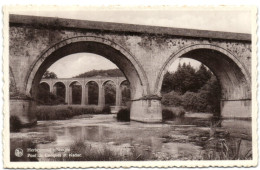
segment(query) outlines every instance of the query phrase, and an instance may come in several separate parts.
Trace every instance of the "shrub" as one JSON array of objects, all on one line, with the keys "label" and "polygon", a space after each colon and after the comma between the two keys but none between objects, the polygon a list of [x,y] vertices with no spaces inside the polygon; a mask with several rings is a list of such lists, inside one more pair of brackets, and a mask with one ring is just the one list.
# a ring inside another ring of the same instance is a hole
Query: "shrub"
[{"label": "shrub", "polygon": [[185,115],[185,111],[184,110],[180,110],[178,114],[178,117],[184,117]]},{"label": "shrub", "polygon": [[10,118],[10,130],[11,132],[15,132],[19,131],[22,126],[20,119],[16,116],[11,115]]},{"label": "shrub", "polygon": [[85,114],[101,114],[102,112],[102,110],[97,108],[91,108],[93,107],[89,108],[82,108],[82,113]]},{"label": "shrub", "polygon": [[70,153],[75,154],[79,154],[82,156],[80,157],[70,157],[66,156],[51,158],[51,160],[56,161],[127,161],[131,161],[131,160],[135,161],[146,160],[150,160],[155,159],[154,155],[147,153],[143,153],[140,149],[133,147],[130,152],[120,153],[122,152],[116,152],[107,145],[96,147],[81,140],[76,140],[74,143],[69,146],[70,150]]},{"label": "shrub", "polygon": [[41,107],[37,107],[35,111],[36,112],[36,116],[38,120],[62,120],[69,119],[75,116],[77,116],[85,114],[100,114],[102,113],[100,109],[94,108],[73,107],[69,106],[70,107],[64,106],[39,106]]},{"label": "shrub", "polygon": [[117,120],[122,121],[130,121],[130,111],[131,110],[127,109],[123,108],[125,109],[120,109],[118,113],[117,114]]},{"label": "shrub", "polygon": [[197,111],[197,106],[199,103],[197,102],[199,102],[197,93],[191,92],[186,92],[183,96],[183,106],[186,110],[193,111]]},{"label": "shrub", "polygon": [[105,114],[111,114],[111,109],[109,105],[108,105],[104,106],[104,108],[102,109],[102,113]]},{"label": "shrub", "polygon": [[163,107],[162,114],[162,116],[163,120],[167,120],[176,118],[177,117],[184,117],[186,112],[185,111],[182,107]]},{"label": "shrub", "polygon": [[162,104],[168,106],[174,106],[178,107],[176,106],[181,106],[183,101],[182,100],[182,96],[177,93],[173,91],[169,93],[163,95],[162,100]]},{"label": "shrub", "polygon": [[163,109],[162,112],[162,119],[165,120],[172,119],[176,117],[176,116],[171,110],[167,109]]}]

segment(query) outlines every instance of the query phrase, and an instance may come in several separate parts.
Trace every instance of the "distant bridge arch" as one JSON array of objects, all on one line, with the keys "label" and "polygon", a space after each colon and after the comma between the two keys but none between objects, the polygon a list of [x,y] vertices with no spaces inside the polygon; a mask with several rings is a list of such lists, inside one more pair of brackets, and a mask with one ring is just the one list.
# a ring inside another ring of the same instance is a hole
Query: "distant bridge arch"
[{"label": "distant bridge arch", "polygon": [[81,97],[81,105],[87,105],[89,104],[88,97],[88,85],[90,82],[94,82],[98,87],[98,106],[102,107],[105,105],[104,94],[104,84],[109,81],[113,82],[115,84],[116,88],[116,102],[115,106],[118,108],[122,107],[121,106],[121,89],[119,88],[122,82],[126,81],[128,80],[124,77],[101,77],[95,76],[97,77],[81,78],[64,78],[58,79],[60,78],[54,79],[41,79],[40,84],[44,83],[48,84],[51,90],[49,91],[51,92],[55,94],[56,94],[55,86],[58,82],[64,84],[65,88],[65,101],[68,105],[72,105],[72,92],[71,85],[74,83],[79,83],[82,89]]}]

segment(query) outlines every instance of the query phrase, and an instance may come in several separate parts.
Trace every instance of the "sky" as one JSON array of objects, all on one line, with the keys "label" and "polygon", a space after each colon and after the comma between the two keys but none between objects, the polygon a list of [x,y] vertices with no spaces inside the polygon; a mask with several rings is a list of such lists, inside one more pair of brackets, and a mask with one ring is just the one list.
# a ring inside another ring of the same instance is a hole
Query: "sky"
[{"label": "sky", "polygon": [[[65,18],[85,20],[100,21],[123,23],[159,26],[194,29],[218,31],[246,33],[251,33],[251,21],[248,19],[252,17],[250,11],[232,10],[194,10],[180,10],[176,9],[172,10],[124,10],[88,9],[83,8],[75,10],[71,8],[69,11],[60,11],[49,8],[48,11],[35,8],[22,11],[17,11],[11,12],[15,14],[28,15],[43,16]],[[80,53],[78,54],[73,54],[65,57],[59,60],[51,66],[48,70],[56,73],[59,78],[68,78],[95,69],[97,70],[102,69],[109,69],[118,68],[108,60],[100,56],[89,53]],[[195,60],[189,59],[180,59],[171,65],[168,71],[175,71],[179,63],[188,63],[197,68],[201,64]]]}]

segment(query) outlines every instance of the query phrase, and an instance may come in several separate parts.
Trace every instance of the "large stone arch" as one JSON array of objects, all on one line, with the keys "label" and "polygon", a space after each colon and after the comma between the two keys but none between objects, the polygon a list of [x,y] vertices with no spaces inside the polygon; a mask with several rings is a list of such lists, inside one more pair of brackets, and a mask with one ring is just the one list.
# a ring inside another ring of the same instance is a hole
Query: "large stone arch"
[{"label": "large stone arch", "polygon": [[114,42],[104,38],[88,36],[83,36],[79,37],[75,37],[64,40],[54,45],[43,52],[31,66],[27,75],[25,84],[26,94],[30,96],[34,97],[34,92],[37,84],[39,83],[42,76],[48,67],[59,59],[63,57],[74,53],[85,52],[94,53],[102,56],[108,59],[117,65],[131,83],[134,93],[133,98],[140,98],[145,95],[149,94],[149,90],[147,78],[143,69],[140,64],[133,55],[128,52],[122,47]]},{"label": "large stone arch", "polygon": [[[232,108],[236,108],[235,104],[230,104],[230,101],[237,104],[238,102],[243,108],[239,107],[237,108],[242,109],[242,111],[251,113],[251,78],[250,74],[243,64],[238,60],[238,58],[229,51],[217,46],[209,44],[201,44],[197,45],[193,45],[185,48],[171,55],[162,67],[157,78],[156,84],[155,93],[160,94],[163,78],[170,65],[178,58],[189,58],[197,60],[206,65],[217,77],[220,83],[222,91],[221,108],[222,115],[231,115],[235,114],[239,110],[235,109],[232,113]],[[225,104],[227,101],[231,108],[225,109]],[[230,113],[224,113],[226,109]]]}]

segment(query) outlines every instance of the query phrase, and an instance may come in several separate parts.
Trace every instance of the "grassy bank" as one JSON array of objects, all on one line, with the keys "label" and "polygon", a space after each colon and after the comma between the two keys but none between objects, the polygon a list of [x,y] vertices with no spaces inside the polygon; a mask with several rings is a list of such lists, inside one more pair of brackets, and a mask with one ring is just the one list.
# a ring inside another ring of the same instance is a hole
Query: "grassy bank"
[{"label": "grassy bank", "polygon": [[98,148],[95,147],[90,144],[83,143],[85,142],[81,140],[76,140],[73,144],[69,146],[70,150],[70,154],[75,154],[80,155],[79,157],[75,157],[65,156],[57,158],[54,158],[53,162],[54,161],[136,161],[149,160],[153,160],[154,158],[151,154],[147,154],[143,153],[137,149],[136,148],[132,148],[130,152],[131,153],[127,153],[121,154],[113,150],[107,146],[98,147]]},{"label": "grassy bank", "polygon": [[100,114],[110,114],[110,110],[105,108],[92,107],[74,106],[67,106],[62,105],[58,106],[38,106],[35,111],[36,116],[38,120],[62,120],[69,119],[75,116],[83,115]]}]

